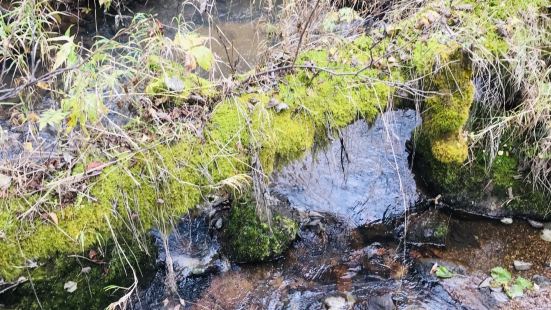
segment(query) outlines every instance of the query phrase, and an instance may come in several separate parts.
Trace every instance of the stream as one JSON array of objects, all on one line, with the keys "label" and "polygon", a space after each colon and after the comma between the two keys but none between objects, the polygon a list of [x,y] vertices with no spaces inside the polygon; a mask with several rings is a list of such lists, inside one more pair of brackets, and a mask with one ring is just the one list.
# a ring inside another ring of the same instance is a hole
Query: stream
[{"label": "stream", "polygon": [[[273,177],[271,193],[287,203],[283,211],[301,222],[299,238],[283,256],[267,263],[241,264],[229,260],[221,248],[217,230],[225,224],[224,205],[214,206],[195,215],[182,218],[175,232],[169,236],[169,252],[174,263],[179,296],[188,309],[473,309],[494,309],[509,304],[506,293],[481,286],[493,267],[500,266],[512,269],[514,260],[532,262],[533,268],[518,273],[544,287],[550,284],[549,245],[538,237],[539,230],[522,221],[507,225],[500,222],[453,213],[434,207],[417,187],[414,176],[409,167],[406,143],[420,118],[414,110],[386,111],[371,125],[361,120],[347,127],[327,146],[318,148],[310,154],[286,166]],[[134,309],[161,309],[171,302],[166,298],[166,255],[158,232],[155,237],[160,248],[158,262],[160,267],[152,282],[142,287]],[[431,271],[435,263],[446,267],[456,275],[449,279],[438,279]]]}]

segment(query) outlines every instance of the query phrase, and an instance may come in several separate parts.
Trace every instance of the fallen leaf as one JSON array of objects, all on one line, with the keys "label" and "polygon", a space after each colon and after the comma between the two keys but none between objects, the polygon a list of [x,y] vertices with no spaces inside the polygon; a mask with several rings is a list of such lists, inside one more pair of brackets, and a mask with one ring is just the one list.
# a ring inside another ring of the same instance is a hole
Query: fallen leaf
[{"label": "fallen leaf", "polygon": [[51,212],[50,212],[47,214],[49,219],[56,225],[58,225],[59,221],[58,223],[58,218],[56,214],[57,213]]},{"label": "fallen leaf", "polygon": [[12,180],[13,179],[9,176],[2,174],[0,174],[0,190],[6,190],[10,187]]},{"label": "fallen leaf", "polygon": [[104,165],[102,164],[104,163],[95,161],[90,163],[86,166],[85,172],[87,173],[93,171],[101,170],[100,167]]},{"label": "fallen leaf", "polygon": [[32,152],[34,148],[33,147],[32,143],[28,142],[24,143],[23,144],[23,149],[27,152]]},{"label": "fallen leaf", "polygon": [[73,281],[69,281],[64,284],[64,288],[67,292],[71,293],[75,291],[76,291],[77,287],[77,283]]},{"label": "fallen leaf", "polygon": [[88,254],[88,257],[92,260],[94,260],[96,258],[97,254],[97,252],[95,250],[91,249]]}]

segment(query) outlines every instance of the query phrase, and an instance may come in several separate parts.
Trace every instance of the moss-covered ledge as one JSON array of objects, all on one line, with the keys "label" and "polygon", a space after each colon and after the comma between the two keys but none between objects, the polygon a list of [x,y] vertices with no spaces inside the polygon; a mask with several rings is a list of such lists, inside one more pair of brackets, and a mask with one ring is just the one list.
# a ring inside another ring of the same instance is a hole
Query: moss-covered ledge
[{"label": "moss-covered ledge", "polygon": [[[70,204],[61,208],[57,197],[49,196],[39,204],[43,214],[55,213],[56,222],[47,217],[21,221],[17,217],[39,201],[39,196],[5,198],[0,201],[0,277],[7,281],[13,281],[30,269],[39,270],[53,257],[74,253],[83,254],[112,236],[112,230],[123,237],[134,238],[145,235],[149,229],[169,219],[180,216],[196,206],[210,192],[219,190],[230,179],[250,172],[251,150],[258,150],[264,171],[269,174],[283,162],[299,157],[311,148],[317,137],[325,135],[328,130],[344,127],[359,118],[372,120],[387,107],[397,88],[410,77],[425,76],[441,65],[443,69],[432,78],[427,89],[438,92],[427,99],[426,106],[433,106],[426,115],[427,126],[419,130],[427,148],[423,159],[434,175],[435,184],[450,184],[458,181],[449,174],[464,168],[460,163],[465,159],[465,143],[461,134],[472,99],[472,86],[463,51],[465,47],[482,46],[496,55],[507,49],[507,42],[498,36],[496,27],[489,26],[489,16],[513,16],[530,5],[541,7],[548,1],[515,1],[503,6],[490,5],[495,2],[455,1],[451,3],[429,2],[416,13],[397,23],[394,31],[377,31],[340,44],[302,53],[297,62],[298,68],[281,78],[270,91],[252,85],[246,93],[224,99],[215,106],[201,137],[185,132],[174,144],[147,145],[138,153],[124,155],[90,182],[87,191]],[[203,88],[204,93],[217,97],[203,80],[194,80],[192,85]],[[173,88],[163,80],[149,87],[152,96],[159,89]],[[274,101],[284,103],[288,108],[278,112],[270,107]],[[455,31],[469,34],[459,37],[450,36],[443,22]],[[454,81],[447,71],[453,71],[460,79]],[[28,261],[37,262],[38,268],[29,267]],[[472,4],[473,10],[465,10],[463,4]],[[481,186],[480,180],[474,180],[476,186]],[[410,52],[404,58],[403,50]]]}]

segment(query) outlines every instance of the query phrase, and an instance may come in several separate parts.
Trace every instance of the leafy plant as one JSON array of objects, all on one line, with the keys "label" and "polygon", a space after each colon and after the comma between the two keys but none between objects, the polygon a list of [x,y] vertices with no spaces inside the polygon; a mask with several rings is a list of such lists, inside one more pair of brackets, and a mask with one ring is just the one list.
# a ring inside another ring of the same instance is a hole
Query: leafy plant
[{"label": "leafy plant", "polygon": [[533,288],[533,283],[530,281],[522,277],[517,277],[514,282],[511,273],[506,269],[502,267],[496,267],[491,270],[491,275],[493,279],[492,284],[498,287],[502,286],[504,290],[508,297],[512,299],[516,297],[519,297],[524,295],[525,290]]},{"label": "leafy plant", "polygon": [[512,279],[511,273],[509,271],[502,267],[496,267],[491,270],[491,275],[495,284],[498,285],[505,285],[509,283]]},{"label": "leafy plant", "polygon": [[438,278],[452,278],[454,275],[447,267],[443,266],[438,266],[435,273]]}]

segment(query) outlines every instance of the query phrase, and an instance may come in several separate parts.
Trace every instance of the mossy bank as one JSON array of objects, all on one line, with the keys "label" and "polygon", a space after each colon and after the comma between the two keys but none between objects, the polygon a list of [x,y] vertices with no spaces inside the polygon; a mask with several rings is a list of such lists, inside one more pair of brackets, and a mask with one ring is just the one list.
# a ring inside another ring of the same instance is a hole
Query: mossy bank
[{"label": "mossy bank", "polygon": [[[494,61],[508,49],[508,42],[499,35],[490,18],[516,16],[529,6],[539,10],[547,5],[547,1],[488,1],[481,4],[473,1],[428,2],[415,13],[395,23],[392,28],[376,29],[370,33],[301,53],[292,72],[281,75],[275,85],[269,89],[251,82],[245,90],[222,99],[214,106],[203,132],[186,131],[168,144],[153,144],[134,152],[121,154],[117,161],[109,162],[99,175],[91,179],[85,192],[78,194],[76,201],[65,205],[53,188],[44,195],[36,194],[25,197],[9,197],[1,200],[0,223],[0,276],[6,281],[15,281],[18,277],[50,268],[50,258],[72,254],[86,256],[92,248],[100,246],[115,236],[140,240],[152,228],[184,214],[201,202],[210,193],[222,190],[237,177],[251,174],[253,158],[258,157],[264,173],[269,174],[288,161],[299,157],[312,148],[316,140],[361,118],[371,121],[392,103],[397,90],[415,93],[410,80],[423,81],[425,100],[424,126],[418,130],[418,159],[428,166],[426,178],[432,185],[461,184],[449,175],[457,170],[462,175],[470,171],[464,163],[468,156],[468,138],[464,133],[474,96],[470,56],[478,49],[489,50]],[[184,91],[170,85],[171,77],[164,76],[150,85],[147,91],[151,96],[160,96],[168,88],[173,94],[165,100],[186,105],[190,88],[210,98],[222,98],[222,92],[209,83],[186,75],[177,79],[184,82]],[[272,241],[267,241],[268,249],[243,249],[244,255],[262,259],[267,252],[272,252]],[[44,216],[20,220],[21,215],[31,208],[39,208]],[[507,185],[512,168],[500,173],[497,165],[491,175],[503,175],[498,181]],[[476,179],[472,186],[481,187],[480,180]],[[172,74],[188,74],[175,69]],[[104,161],[100,156],[89,161]],[[450,35],[448,29],[452,31],[463,35]],[[450,192],[452,187],[441,187]]]}]

